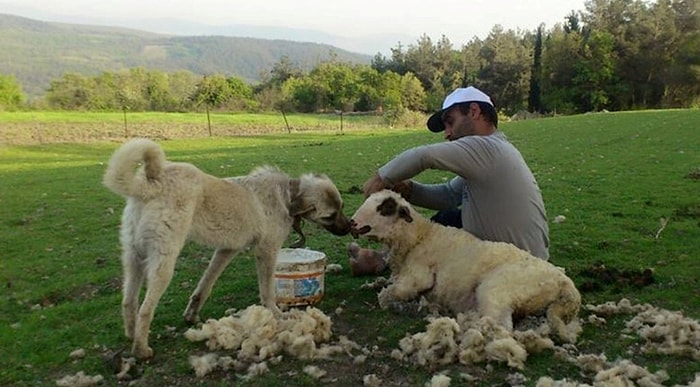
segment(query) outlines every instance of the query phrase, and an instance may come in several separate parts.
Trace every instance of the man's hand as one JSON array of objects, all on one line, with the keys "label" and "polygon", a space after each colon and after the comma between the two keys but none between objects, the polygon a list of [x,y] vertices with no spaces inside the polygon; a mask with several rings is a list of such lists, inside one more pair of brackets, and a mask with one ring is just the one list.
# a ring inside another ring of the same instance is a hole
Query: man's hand
[{"label": "man's hand", "polygon": [[366,198],[372,194],[387,188],[381,177],[377,174],[366,181],[363,186],[363,193]]},{"label": "man's hand", "polygon": [[393,185],[390,189],[400,194],[404,199],[409,200],[410,200],[411,195],[412,191],[412,181],[410,180],[404,180],[402,181],[397,183]]}]

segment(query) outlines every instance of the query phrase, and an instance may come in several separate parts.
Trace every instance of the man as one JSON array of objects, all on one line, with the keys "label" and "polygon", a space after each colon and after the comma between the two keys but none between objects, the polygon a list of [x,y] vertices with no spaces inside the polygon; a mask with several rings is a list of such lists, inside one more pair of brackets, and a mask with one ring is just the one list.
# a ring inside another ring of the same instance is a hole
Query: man
[{"label": "man", "polygon": [[[547,261],[549,243],[547,217],[541,194],[535,178],[520,153],[497,128],[498,120],[494,105],[489,96],[474,87],[457,88],[445,98],[441,109],[428,119],[426,127],[433,132],[444,132],[445,142],[421,146],[405,151],[379,169],[377,173],[365,182],[363,190],[365,196],[386,188],[394,189],[414,205],[442,211],[434,221],[460,226],[458,222],[443,219],[444,215],[461,206],[460,213],[461,227],[481,239],[511,243]],[[426,169],[437,169],[453,172],[456,176],[448,182],[440,184],[423,184],[410,179]]]}]

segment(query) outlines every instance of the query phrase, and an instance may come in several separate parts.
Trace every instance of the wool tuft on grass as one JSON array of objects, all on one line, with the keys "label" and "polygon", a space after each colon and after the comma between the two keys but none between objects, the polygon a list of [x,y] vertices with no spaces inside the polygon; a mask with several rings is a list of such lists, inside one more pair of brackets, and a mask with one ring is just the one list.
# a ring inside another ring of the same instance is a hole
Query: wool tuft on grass
[{"label": "wool tuft on grass", "polygon": [[432,377],[430,381],[425,383],[425,387],[449,387],[451,383],[451,378],[446,375],[442,374],[437,374]]},{"label": "wool tuft on grass", "polygon": [[626,323],[626,327],[623,333],[634,333],[646,340],[642,347],[642,351],[646,353],[656,353],[689,357],[700,362],[700,323],[696,320],[685,317],[681,312],[674,312],[652,306],[648,304],[633,304],[627,299],[623,299],[616,303],[611,301],[600,305],[587,305],[586,308],[591,312],[608,316],[620,314],[636,314],[631,320]]},{"label": "wool tuft on grass", "polygon": [[56,381],[56,385],[60,387],[88,387],[96,385],[103,382],[104,378],[102,375],[93,375],[95,376],[86,375],[82,370],[73,375],[68,375]]}]

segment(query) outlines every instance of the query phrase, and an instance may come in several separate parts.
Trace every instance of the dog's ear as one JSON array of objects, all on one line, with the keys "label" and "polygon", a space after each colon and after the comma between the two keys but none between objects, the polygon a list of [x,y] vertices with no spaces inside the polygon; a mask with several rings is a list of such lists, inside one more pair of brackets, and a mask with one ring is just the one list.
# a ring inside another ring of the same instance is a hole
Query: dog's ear
[{"label": "dog's ear", "polygon": [[382,201],[376,209],[379,214],[383,216],[390,216],[395,215],[397,210],[398,204],[394,198],[389,197]]},{"label": "dog's ear", "polygon": [[399,218],[404,219],[407,223],[411,223],[413,220],[412,216],[411,216],[409,208],[405,206],[400,206],[398,210],[398,212]]}]

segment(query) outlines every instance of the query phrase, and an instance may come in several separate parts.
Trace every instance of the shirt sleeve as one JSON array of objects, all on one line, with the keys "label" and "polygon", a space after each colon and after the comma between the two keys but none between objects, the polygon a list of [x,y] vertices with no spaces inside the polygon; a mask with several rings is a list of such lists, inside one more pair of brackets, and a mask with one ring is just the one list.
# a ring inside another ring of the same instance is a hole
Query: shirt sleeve
[{"label": "shirt sleeve", "polygon": [[479,178],[488,165],[492,155],[488,142],[478,136],[467,136],[458,140],[421,146],[404,151],[379,169],[378,173],[384,181],[391,184],[411,178],[428,169],[438,169],[452,172],[464,179]]},{"label": "shirt sleeve", "polygon": [[458,176],[446,183],[440,184],[424,184],[413,180],[410,203],[421,207],[436,210],[446,210],[458,208],[462,203],[464,195],[464,180]]},{"label": "shirt sleeve", "polygon": [[421,146],[404,151],[379,169],[378,174],[386,182],[390,184],[411,178],[428,169],[436,169],[448,171],[454,173],[458,177],[446,183],[425,185],[414,181],[414,186],[411,198],[411,203],[423,207],[434,209],[454,208],[461,203],[464,186],[464,180],[480,178],[490,163],[489,158],[493,157],[493,152],[489,149],[487,141],[476,136],[468,136],[454,141]]}]

